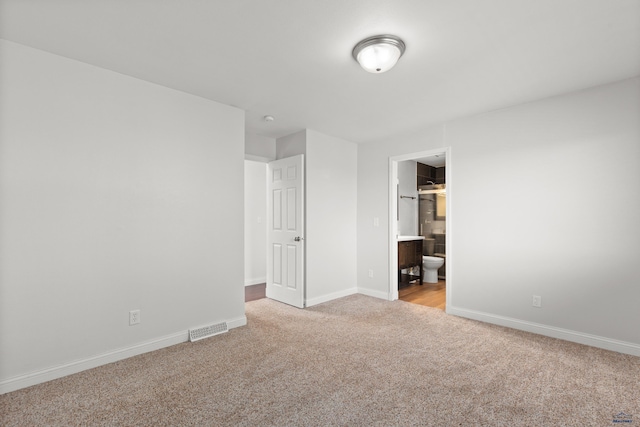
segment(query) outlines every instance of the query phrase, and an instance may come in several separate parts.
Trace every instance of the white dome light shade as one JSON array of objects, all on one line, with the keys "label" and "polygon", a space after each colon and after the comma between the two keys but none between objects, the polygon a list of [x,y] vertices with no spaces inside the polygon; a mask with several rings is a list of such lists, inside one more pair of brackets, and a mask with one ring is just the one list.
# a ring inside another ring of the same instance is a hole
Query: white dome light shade
[{"label": "white dome light shade", "polygon": [[379,73],[386,72],[394,66],[405,51],[405,45],[403,41],[396,36],[388,35],[380,35],[367,38],[358,43],[352,51],[352,55],[362,68],[371,73]]}]

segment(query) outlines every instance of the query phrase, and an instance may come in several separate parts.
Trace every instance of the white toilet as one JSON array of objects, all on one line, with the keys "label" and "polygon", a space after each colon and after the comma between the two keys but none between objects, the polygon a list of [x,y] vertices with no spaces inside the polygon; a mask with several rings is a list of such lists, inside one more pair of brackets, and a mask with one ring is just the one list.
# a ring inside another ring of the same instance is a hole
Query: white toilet
[{"label": "white toilet", "polygon": [[424,243],[424,251],[427,255],[423,257],[423,282],[428,283],[438,283],[438,269],[444,265],[445,259],[440,257],[431,256],[434,252],[435,243],[435,239],[431,238],[425,238]]},{"label": "white toilet", "polygon": [[437,257],[431,256],[423,256],[423,269],[424,273],[423,282],[428,283],[438,283],[438,270],[444,263],[444,258]]}]

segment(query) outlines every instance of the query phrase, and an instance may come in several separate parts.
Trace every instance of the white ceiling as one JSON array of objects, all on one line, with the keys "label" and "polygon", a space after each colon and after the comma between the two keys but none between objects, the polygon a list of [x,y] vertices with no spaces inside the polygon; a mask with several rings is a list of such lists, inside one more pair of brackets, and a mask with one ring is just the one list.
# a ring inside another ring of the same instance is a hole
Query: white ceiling
[{"label": "white ceiling", "polygon": [[[0,0],[0,37],[244,109],[247,131],[275,138],[307,128],[360,143],[380,140],[394,135],[417,130],[431,124],[640,75],[640,0],[238,0]],[[408,48],[396,67],[387,73],[375,75],[364,72],[351,57],[351,49],[361,38],[382,33],[396,34],[404,40]],[[273,123],[261,121],[268,114],[276,117]]]}]

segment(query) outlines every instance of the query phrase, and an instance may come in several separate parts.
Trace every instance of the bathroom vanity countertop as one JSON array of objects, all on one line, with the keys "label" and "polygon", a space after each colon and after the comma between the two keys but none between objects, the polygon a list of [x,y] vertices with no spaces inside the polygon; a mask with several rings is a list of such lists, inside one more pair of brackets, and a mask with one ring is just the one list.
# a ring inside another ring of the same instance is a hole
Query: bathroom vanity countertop
[{"label": "bathroom vanity countertop", "polygon": [[423,240],[426,238],[423,236],[397,236],[397,240],[400,241],[406,241],[419,240]]}]

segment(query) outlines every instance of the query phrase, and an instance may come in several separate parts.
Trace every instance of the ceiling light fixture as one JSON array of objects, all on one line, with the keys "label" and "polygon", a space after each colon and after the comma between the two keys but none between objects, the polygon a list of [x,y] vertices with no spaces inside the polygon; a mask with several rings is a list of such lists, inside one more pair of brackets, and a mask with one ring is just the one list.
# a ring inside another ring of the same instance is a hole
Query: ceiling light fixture
[{"label": "ceiling light fixture", "polygon": [[360,64],[362,68],[371,73],[382,73],[387,71],[394,66],[405,51],[405,45],[403,41],[396,36],[390,35],[377,35],[365,39],[359,42],[354,48],[352,52],[353,58]]}]

